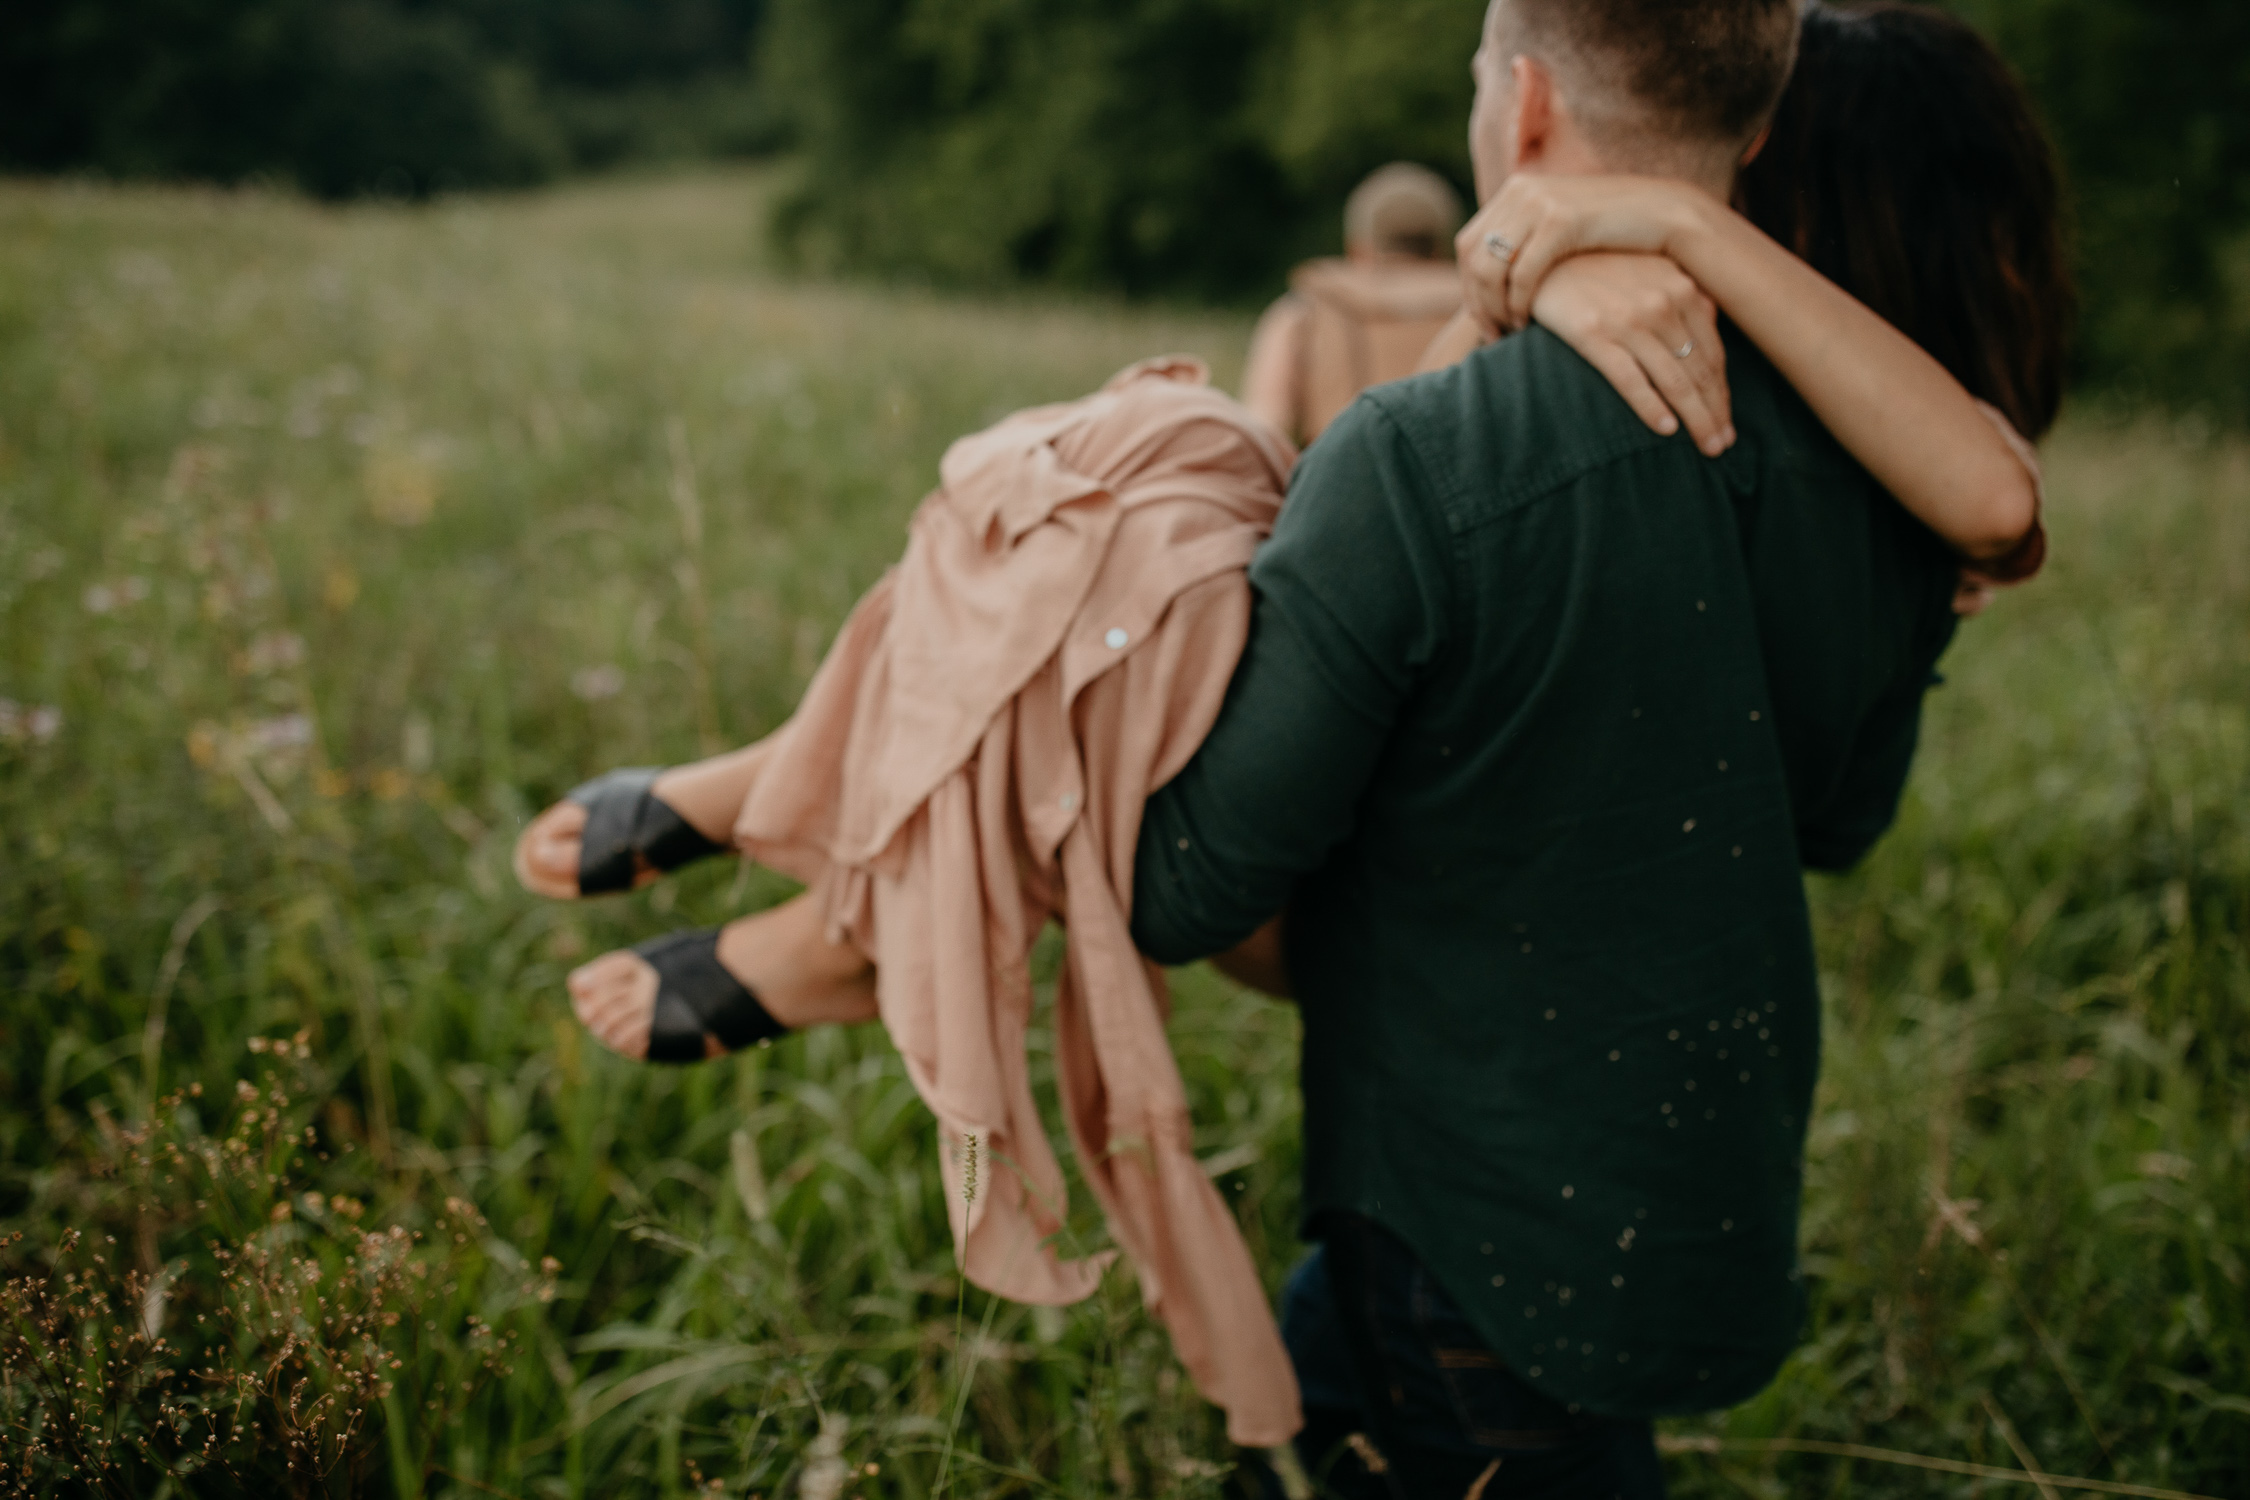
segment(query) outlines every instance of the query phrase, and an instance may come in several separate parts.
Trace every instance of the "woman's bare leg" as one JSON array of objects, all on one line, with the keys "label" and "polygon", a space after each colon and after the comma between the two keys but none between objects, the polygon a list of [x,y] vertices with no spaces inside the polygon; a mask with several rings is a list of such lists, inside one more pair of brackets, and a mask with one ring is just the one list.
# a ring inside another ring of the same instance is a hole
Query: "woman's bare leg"
[{"label": "woman's bare leg", "polygon": [[768,752],[768,741],[761,740],[740,749],[663,771],[653,784],[652,793],[705,836],[719,843],[730,840],[737,816]]},{"label": "woman's bare leg", "polygon": [[[876,1018],[875,967],[854,945],[828,941],[820,892],[809,891],[784,904],[726,925],[721,931],[717,955],[722,966],[753,993],[775,1020],[793,1030],[820,1025],[855,1024]],[[595,959],[571,974],[568,983],[577,1016],[604,1046],[634,1060],[646,1058],[659,986],[657,971],[637,954],[624,949]],[[715,1039],[707,1039],[708,1055],[722,1052]]]},{"label": "woman's bare leg", "polygon": [[[706,838],[722,844],[730,841],[735,818],[766,754],[765,740],[740,749],[660,773],[651,789],[654,795]],[[556,899],[577,899],[581,836],[588,817],[586,808],[566,800],[552,806],[526,826],[515,849],[514,868],[521,884],[536,894]],[[655,872],[644,872],[637,885],[657,879]]]}]

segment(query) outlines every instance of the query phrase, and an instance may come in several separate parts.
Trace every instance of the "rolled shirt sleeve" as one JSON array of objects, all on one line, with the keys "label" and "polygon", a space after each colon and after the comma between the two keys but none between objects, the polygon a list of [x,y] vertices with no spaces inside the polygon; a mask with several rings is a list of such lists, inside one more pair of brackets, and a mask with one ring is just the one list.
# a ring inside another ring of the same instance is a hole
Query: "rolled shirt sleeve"
[{"label": "rolled shirt sleeve", "polygon": [[1357,810],[1402,706],[1418,678],[1444,647],[1451,592],[1450,551],[1433,519],[1435,485],[1409,442],[1379,405],[1362,399],[1334,424],[1300,464],[1276,529],[1249,572],[1257,597],[1250,637],[1219,717],[1196,757],[1148,803],[1137,853],[1132,934],[1142,950],[1163,963],[1183,963],[1231,948],[1284,907],[1296,880],[1321,866],[1353,830]]}]

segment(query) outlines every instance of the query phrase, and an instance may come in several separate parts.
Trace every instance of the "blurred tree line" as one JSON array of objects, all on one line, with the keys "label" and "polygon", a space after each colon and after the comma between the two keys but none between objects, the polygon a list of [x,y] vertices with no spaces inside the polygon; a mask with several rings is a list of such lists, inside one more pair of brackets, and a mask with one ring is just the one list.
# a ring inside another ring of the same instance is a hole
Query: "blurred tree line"
[{"label": "blurred tree line", "polygon": [[1097,7],[1074,0],[772,0],[763,51],[765,70],[809,168],[776,227],[784,243],[815,264],[848,264],[966,283],[1024,277],[1150,293],[1228,296],[1268,288],[1294,257],[1338,246],[1342,198],[1366,171],[1394,158],[1421,160],[1467,188],[1468,63],[1479,36],[1485,0],[1111,0]]},{"label": "blurred tree line", "polygon": [[[1361,174],[1394,157],[1422,160],[1468,188],[1465,124],[1484,0],[961,0],[772,0],[762,49],[765,72],[809,169],[776,229],[805,262],[972,282],[1027,277],[1145,292],[1232,296],[1272,290],[1292,257],[1339,246],[1338,207]],[[2084,303],[2080,372],[2104,386],[2250,417],[2250,7],[2239,0],[1944,0],[1997,41],[2037,98],[2072,180]]]},{"label": "blurred tree line", "polygon": [[[1396,157],[1425,161],[1467,188],[1468,67],[1485,0],[322,0],[8,0],[0,31],[0,168],[289,181],[322,196],[526,183],[623,160],[795,149],[806,169],[775,223],[781,246],[804,264],[975,285],[1027,279],[1145,294],[1248,299],[1271,291],[1292,259],[1336,247],[1340,201],[1364,171]],[[2085,308],[2081,371],[2105,385],[2250,416],[2250,16],[2242,0],[1943,0],[1995,37],[2039,99],[2073,180]]]},{"label": "blurred tree line", "polygon": [[94,170],[118,176],[283,181],[325,198],[372,193],[416,197],[455,187],[527,184],[628,158],[723,155],[772,146],[778,135],[752,76],[752,48],[763,0],[7,0],[0,18],[0,166],[23,171]]},{"label": "blurred tree line", "polygon": [[2239,0],[1949,0],[1950,5],[1993,39],[2026,81],[2057,143],[2072,191],[2083,310],[2079,363],[2083,375],[2132,397],[2150,397],[2250,421],[2250,7]]}]

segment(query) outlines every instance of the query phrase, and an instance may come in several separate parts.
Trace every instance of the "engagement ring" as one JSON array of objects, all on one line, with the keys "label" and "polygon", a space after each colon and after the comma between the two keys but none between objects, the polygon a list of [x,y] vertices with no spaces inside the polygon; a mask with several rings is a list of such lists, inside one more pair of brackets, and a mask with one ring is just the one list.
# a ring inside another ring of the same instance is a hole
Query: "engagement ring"
[{"label": "engagement ring", "polygon": [[1684,360],[1692,356],[1696,348],[1695,342],[1691,339],[1674,352],[1677,358]]},{"label": "engagement ring", "polygon": [[1488,251],[1504,265],[1511,261],[1517,248],[1509,241],[1497,233],[1489,233],[1484,238],[1484,244]]}]

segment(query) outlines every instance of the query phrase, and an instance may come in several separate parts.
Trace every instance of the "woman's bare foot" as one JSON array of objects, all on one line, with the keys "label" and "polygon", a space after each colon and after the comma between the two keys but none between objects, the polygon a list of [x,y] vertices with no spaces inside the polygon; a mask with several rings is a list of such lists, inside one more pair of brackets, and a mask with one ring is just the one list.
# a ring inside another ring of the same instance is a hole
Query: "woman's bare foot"
[{"label": "woman's bare foot", "polygon": [[[648,1056],[659,988],[658,972],[643,958],[630,950],[618,950],[603,955],[571,972],[567,981],[574,1011],[582,1024],[602,1045],[623,1056],[640,1062]],[[722,1050],[715,1037],[706,1036],[706,1057],[718,1056]]]},{"label": "woman's bare foot", "polygon": [[[735,817],[755,777],[764,749],[763,741],[740,750],[659,773],[650,789],[651,794],[707,839],[719,843],[729,842]],[[547,809],[526,826],[514,850],[513,866],[520,883],[535,894],[554,899],[578,899],[583,834],[589,815],[585,806],[566,800]],[[656,880],[661,872],[645,867],[635,876],[635,889]]]},{"label": "woman's bare foot", "polygon": [[[808,892],[780,906],[729,924],[720,932],[718,961],[779,1023],[793,1030],[812,1026],[861,1023],[876,1016],[875,968],[853,945],[829,942],[817,892]],[[637,1060],[647,1058],[659,987],[658,973],[644,958],[626,949],[594,959],[568,976],[574,1012],[598,1041],[620,1055]],[[715,1038],[706,1037],[706,1056],[718,1056],[723,1050]]]},{"label": "woman's bare foot", "polygon": [[[587,808],[566,800],[546,809],[526,826],[514,850],[513,867],[519,881],[529,892],[552,899],[576,899],[580,894],[578,883],[582,834],[588,818]],[[657,879],[655,871],[644,871],[636,879],[636,886]]]}]

